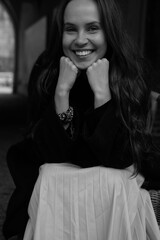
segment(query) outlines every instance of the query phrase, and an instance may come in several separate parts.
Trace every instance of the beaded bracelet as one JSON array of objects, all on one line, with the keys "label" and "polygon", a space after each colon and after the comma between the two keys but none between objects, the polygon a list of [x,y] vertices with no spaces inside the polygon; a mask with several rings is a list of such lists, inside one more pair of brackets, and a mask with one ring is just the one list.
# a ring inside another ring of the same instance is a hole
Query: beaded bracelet
[{"label": "beaded bracelet", "polygon": [[66,112],[61,112],[63,113],[58,114],[59,119],[65,124],[66,124],[72,121],[74,113],[73,109],[74,108],[70,106]]}]

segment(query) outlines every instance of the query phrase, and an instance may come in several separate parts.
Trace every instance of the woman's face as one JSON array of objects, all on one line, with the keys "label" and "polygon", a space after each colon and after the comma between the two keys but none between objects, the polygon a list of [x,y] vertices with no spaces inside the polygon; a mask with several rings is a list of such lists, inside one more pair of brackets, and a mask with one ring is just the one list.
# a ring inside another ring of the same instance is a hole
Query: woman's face
[{"label": "woman's face", "polygon": [[64,22],[63,37],[62,41],[63,49],[65,56],[69,57],[74,64],[80,69],[86,69],[95,62],[99,59],[103,58],[105,54],[107,49],[107,45],[103,29],[100,22],[100,18],[96,3],[92,0],[72,0],[67,4],[64,14]]}]

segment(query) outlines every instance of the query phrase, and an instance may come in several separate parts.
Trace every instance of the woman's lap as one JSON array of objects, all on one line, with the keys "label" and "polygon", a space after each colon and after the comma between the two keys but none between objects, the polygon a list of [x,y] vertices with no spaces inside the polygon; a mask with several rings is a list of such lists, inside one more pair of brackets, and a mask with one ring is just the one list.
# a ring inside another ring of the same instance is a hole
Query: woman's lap
[{"label": "woman's lap", "polygon": [[[153,239],[158,240],[160,236],[158,227],[150,201],[148,192],[144,190],[142,191],[138,185],[140,181],[132,177],[130,170],[119,170],[102,167],[97,167],[82,169],[73,165],[59,164],[46,164],[41,166],[40,173],[33,192],[29,206],[29,214],[30,218],[28,224],[25,235],[25,240],[32,240],[31,236],[34,235],[34,240],[65,239],[65,240],[78,239],[84,239],[101,240],[105,239],[110,240],[116,239],[125,240],[146,239],[147,233],[146,227],[149,226],[149,234],[152,234],[153,227],[155,234]],[[137,239],[137,234],[142,237]]]}]

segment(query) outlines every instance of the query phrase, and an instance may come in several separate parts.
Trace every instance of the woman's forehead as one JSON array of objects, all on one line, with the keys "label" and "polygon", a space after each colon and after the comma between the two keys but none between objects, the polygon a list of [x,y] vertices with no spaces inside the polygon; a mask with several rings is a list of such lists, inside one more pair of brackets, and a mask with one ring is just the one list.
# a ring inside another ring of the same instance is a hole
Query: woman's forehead
[{"label": "woman's forehead", "polygon": [[94,0],[71,0],[67,5],[64,14],[64,23],[68,22],[75,23],[81,21],[100,21],[100,18],[98,10],[97,5]]}]

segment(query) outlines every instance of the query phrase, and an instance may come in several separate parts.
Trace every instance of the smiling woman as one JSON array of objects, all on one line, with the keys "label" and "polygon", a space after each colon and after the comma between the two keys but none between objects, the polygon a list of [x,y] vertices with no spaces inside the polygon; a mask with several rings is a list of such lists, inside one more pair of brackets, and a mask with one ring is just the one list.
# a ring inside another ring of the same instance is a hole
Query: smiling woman
[{"label": "smiling woman", "polygon": [[[31,72],[28,90],[30,104],[29,115],[29,122],[25,139],[10,148],[7,155],[8,166],[15,183],[16,189],[9,203],[4,231],[8,237],[17,234],[23,235],[26,227],[25,240],[31,239],[38,240],[76,239],[78,235],[83,240],[110,240],[117,239],[122,240],[145,239],[160,240],[160,234],[148,193],[140,190],[144,180],[149,181],[152,188],[152,181],[160,181],[160,168],[159,155],[152,144],[150,131],[150,90],[147,82],[148,78],[147,67],[145,61],[131,41],[122,25],[119,10],[115,0],[62,0],[56,9],[54,17],[50,44],[37,60]],[[30,219],[26,228],[28,217],[28,205]]]}]

